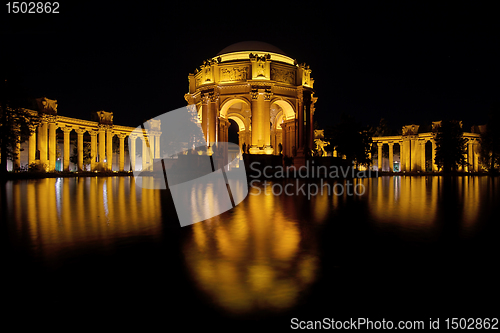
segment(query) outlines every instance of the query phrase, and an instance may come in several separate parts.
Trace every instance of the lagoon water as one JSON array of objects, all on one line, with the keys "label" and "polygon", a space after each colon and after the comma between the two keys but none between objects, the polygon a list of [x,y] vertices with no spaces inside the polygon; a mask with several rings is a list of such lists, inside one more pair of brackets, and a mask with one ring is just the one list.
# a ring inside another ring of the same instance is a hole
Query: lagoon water
[{"label": "lagoon water", "polygon": [[[363,194],[353,196],[325,191],[309,197],[300,191],[289,197],[277,190],[290,183],[290,191],[303,181],[285,180],[264,185],[255,182],[250,188],[248,197],[232,210],[211,219],[180,228],[169,191],[143,189],[136,185],[133,177],[85,178],[52,178],[36,180],[7,181],[1,185],[1,215],[6,258],[3,262],[5,301],[9,308],[6,317],[20,328],[46,327],[68,329],[85,326],[103,329],[131,328],[167,330],[176,327],[241,331],[247,329],[290,329],[292,317],[301,320],[344,319],[364,317],[374,320],[418,320],[441,319],[441,326],[447,317],[491,317],[497,315],[498,285],[498,251],[500,192],[498,178],[472,176],[454,177],[413,177],[395,176],[351,181]],[[208,194],[192,193],[199,200],[214,200]],[[330,182],[327,186],[344,185],[346,181]],[[320,185],[317,180],[305,183]]]}]

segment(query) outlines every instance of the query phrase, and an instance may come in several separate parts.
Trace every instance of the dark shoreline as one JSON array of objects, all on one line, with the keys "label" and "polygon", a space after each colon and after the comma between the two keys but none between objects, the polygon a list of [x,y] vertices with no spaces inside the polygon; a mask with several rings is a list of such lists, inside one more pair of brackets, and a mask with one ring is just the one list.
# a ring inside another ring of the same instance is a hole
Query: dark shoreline
[{"label": "dark shoreline", "polygon": [[[1,179],[2,181],[13,180],[20,180],[54,178],[87,177],[132,177],[135,175],[131,172],[93,172],[86,171],[82,172],[54,172],[44,173],[22,172],[9,172],[2,175]],[[426,176],[450,176],[454,177],[465,176],[499,176],[498,172],[494,174],[483,172],[466,173],[462,172],[447,173],[421,172],[393,172],[381,171],[383,172],[372,171],[369,176],[365,175],[364,177],[353,177],[356,178],[376,178],[384,176]],[[264,176],[256,177],[247,171],[247,179],[267,179],[271,180],[292,179],[352,179],[351,171],[346,177],[337,177],[333,178],[326,175],[316,175],[313,177],[266,177]],[[145,172],[139,176],[152,176],[156,174],[153,172],[149,173]],[[355,174],[367,172],[368,171],[360,171],[356,170]]]},{"label": "dark shoreline", "polygon": [[1,175],[2,181],[13,180],[35,179],[54,178],[59,178],[82,177],[117,177],[115,176],[124,177],[133,177],[133,172],[95,172],[85,171],[83,172],[49,172],[45,173],[25,172],[10,172]]}]

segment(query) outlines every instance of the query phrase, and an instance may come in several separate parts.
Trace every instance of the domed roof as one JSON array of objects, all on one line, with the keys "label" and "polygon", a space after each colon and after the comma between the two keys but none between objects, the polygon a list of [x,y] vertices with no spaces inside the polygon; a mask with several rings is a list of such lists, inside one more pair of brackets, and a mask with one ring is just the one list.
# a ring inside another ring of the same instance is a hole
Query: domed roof
[{"label": "domed roof", "polygon": [[270,52],[279,54],[286,55],[283,51],[276,47],[268,43],[263,42],[259,41],[242,41],[244,42],[239,42],[231,45],[227,47],[220,51],[217,55],[221,55],[234,52],[249,51],[253,51]]}]

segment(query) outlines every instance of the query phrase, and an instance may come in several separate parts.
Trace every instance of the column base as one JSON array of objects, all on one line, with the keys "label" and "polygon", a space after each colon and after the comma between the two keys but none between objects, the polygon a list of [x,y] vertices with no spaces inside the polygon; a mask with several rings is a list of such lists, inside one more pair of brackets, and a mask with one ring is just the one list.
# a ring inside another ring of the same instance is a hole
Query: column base
[{"label": "column base", "polygon": [[303,148],[299,148],[297,151],[296,156],[293,157],[293,165],[297,168],[299,168],[303,166],[306,166],[306,157]]},{"label": "column base", "polygon": [[264,148],[263,153],[268,155],[272,155],[274,151],[274,150],[270,145],[265,147]]},{"label": "column base", "polygon": [[253,145],[252,145],[249,150],[249,153],[252,154],[263,154],[263,151],[258,148],[257,146]]}]

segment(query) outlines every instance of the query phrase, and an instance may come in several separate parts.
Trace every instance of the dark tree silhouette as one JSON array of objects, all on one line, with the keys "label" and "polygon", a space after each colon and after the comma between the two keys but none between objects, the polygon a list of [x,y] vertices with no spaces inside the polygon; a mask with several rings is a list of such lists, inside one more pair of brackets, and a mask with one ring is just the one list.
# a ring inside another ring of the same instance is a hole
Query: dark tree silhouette
[{"label": "dark tree silhouette", "polygon": [[336,147],[339,156],[345,155],[348,161],[354,161],[359,165],[368,165],[372,162],[369,158],[370,147],[372,142],[370,131],[366,128],[363,128],[352,116],[342,113],[339,123],[331,127],[325,129],[325,139],[330,142],[331,147]]},{"label": "dark tree silhouette", "polygon": [[500,107],[496,107],[489,113],[488,121],[483,131],[481,131],[481,145],[480,154],[482,163],[487,167],[488,171],[493,172],[497,172],[500,165],[500,114],[497,112]]},{"label": "dark tree silhouette", "polygon": [[16,145],[26,141],[34,130],[39,121],[38,114],[24,108],[27,103],[27,98],[24,98],[22,90],[19,85],[13,84],[9,78],[1,77],[0,88],[0,135],[1,157],[0,172],[7,172],[7,159],[14,160],[16,157]]},{"label": "dark tree silhouette", "polygon": [[[87,142],[83,142],[83,165],[84,165],[83,169],[85,170],[87,165],[91,164],[92,159],[91,150],[91,143]],[[72,154],[71,154],[70,158],[70,162],[77,165],[78,163],[78,148],[76,144],[76,141],[72,140],[72,144],[74,145]]]},{"label": "dark tree silhouette", "polygon": [[467,165],[465,155],[467,152],[466,145],[467,141],[463,136],[463,131],[459,122],[455,121],[442,121],[436,136],[436,150],[435,163],[444,172],[456,171],[458,165]]}]

